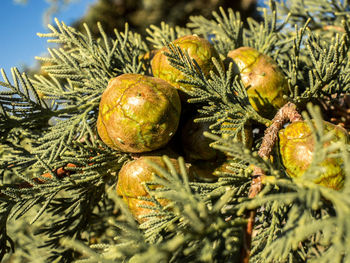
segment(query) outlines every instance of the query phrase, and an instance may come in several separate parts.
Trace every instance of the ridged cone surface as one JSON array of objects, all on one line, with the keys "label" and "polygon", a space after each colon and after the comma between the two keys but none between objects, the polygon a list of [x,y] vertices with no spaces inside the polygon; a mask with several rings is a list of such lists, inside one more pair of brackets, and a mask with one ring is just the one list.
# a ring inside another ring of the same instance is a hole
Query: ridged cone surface
[{"label": "ridged cone surface", "polygon": [[137,153],[150,151],[158,149],[166,145],[176,131],[179,121],[181,109],[181,104],[177,90],[167,82],[157,78],[136,74],[124,74],[111,80],[103,94],[101,99],[97,124],[98,132],[101,139],[111,148],[125,152]]},{"label": "ridged cone surface", "polygon": [[262,116],[268,118],[273,118],[278,109],[282,107],[287,101],[283,96],[289,94],[288,82],[282,71],[274,60],[268,56],[259,52],[255,49],[250,47],[241,47],[231,51],[227,55],[227,62],[232,61],[235,63],[239,72],[243,83],[247,89],[249,100],[253,108]]},{"label": "ridged cone surface", "polygon": [[[293,178],[301,177],[309,167],[313,159],[315,141],[311,130],[307,123],[303,121],[299,121],[291,124],[279,132],[279,148],[282,158],[283,164],[288,174]],[[324,168],[324,171],[314,182],[321,185],[338,190],[342,188],[344,182],[345,176],[343,169],[343,162],[341,158],[332,158],[330,157],[321,162],[320,166]],[[324,128],[325,134],[332,131],[334,134],[334,139],[330,142],[335,142],[340,141],[346,144],[349,144],[349,138],[345,129],[325,121],[324,122]]]}]

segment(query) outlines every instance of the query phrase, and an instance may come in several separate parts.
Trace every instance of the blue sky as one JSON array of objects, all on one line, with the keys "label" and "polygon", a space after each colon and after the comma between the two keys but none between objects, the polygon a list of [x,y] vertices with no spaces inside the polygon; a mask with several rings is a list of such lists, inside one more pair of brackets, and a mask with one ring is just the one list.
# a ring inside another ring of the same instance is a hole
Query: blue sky
[{"label": "blue sky", "polygon": [[[6,72],[9,76],[11,67],[19,67],[21,70],[21,65],[31,66],[35,64],[34,56],[39,56],[45,54],[48,46],[46,38],[40,38],[35,34],[39,32],[42,33],[48,32],[46,27],[43,24],[43,15],[49,4],[44,0],[28,0],[27,4],[23,5],[14,3],[14,0],[1,0],[0,9],[0,68],[4,68]],[[74,21],[85,13],[89,5],[96,1],[94,0],[75,0],[68,6],[55,15],[54,16],[68,24]]]}]

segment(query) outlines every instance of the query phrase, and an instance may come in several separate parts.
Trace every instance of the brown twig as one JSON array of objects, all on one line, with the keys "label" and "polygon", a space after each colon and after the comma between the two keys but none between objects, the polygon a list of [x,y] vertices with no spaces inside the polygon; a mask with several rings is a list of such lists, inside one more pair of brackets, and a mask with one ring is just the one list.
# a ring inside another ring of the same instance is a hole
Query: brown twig
[{"label": "brown twig", "polygon": [[339,26],[330,25],[326,25],[322,27],[323,30],[328,31],[335,31],[345,33],[345,29],[343,27]]},{"label": "brown twig", "polygon": [[274,145],[277,140],[279,131],[283,126],[285,123],[289,122],[293,122],[302,120],[302,119],[301,115],[297,112],[296,107],[296,105],[290,102],[289,102],[283,106],[276,114],[272,121],[272,122],[271,126],[266,129],[261,146],[258,152],[258,153],[261,158],[269,158]]},{"label": "brown twig", "polygon": [[[290,122],[302,121],[302,116],[298,113],[296,105],[290,102],[289,102],[279,109],[272,121],[271,126],[266,129],[263,139],[262,143],[258,152],[259,156],[264,159],[268,159],[276,142],[278,138],[278,133],[285,123]],[[254,225],[254,222],[256,214],[256,210],[249,211],[249,215],[245,233],[244,234],[244,244],[242,250],[242,263],[248,263],[250,257],[251,243]],[[262,184],[265,174],[263,170],[259,167],[254,167],[251,185],[248,197],[253,198],[259,194],[262,189]]]}]

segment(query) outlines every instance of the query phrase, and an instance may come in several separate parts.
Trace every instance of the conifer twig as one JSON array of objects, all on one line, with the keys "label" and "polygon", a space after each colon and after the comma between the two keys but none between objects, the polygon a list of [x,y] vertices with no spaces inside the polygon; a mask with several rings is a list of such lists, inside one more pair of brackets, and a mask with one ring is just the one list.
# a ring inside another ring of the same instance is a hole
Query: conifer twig
[{"label": "conifer twig", "polygon": [[[271,126],[266,129],[263,139],[262,143],[258,152],[259,156],[264,159],[268,159],[274,146],[276,142],[278,137],[278,133],[285,123],[290,122],[302,121],[302,116],[298,112],[295,104],[288,101],[283,107],[279,109],[272,121]],[[244,234],[244,243],[242,249],[242,263],[248,263],[249,261],[252,236],[254,226],[254,222],[256,214],[256,209],[250,211],[245,233]],[[252,181],[248,196],[250,198],[254,198],[259,194],[262,189],[262,182],[265,176],[264,170],[259,167],[255,166],[253,172],[252,177]]]},{"label": "conifer twig", "polygon": [[278,133],[278,132],[286,122],[290,122],[301,121],[302,119],[301,115],[297,112],[296,105],[290,102],[288,102],[278,111],[272,121],[272,122],[271,126],[266,129],[263,139],[262,143],[258,152],[259,156],[262,158],[269,158],[270,155],[274,145],[277,139]]}]

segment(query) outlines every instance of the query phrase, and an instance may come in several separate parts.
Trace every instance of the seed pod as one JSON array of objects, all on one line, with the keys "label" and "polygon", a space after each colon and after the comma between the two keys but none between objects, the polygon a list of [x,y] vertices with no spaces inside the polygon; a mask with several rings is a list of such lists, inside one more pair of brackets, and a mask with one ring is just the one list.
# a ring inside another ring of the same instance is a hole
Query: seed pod
[{"label": "seed pod", "polygon": [[[208,76],[210,71],[214,69],[214,65],[212,61],[213,57],[217,59],[219,63],[222,63],[219,56],[217,52],[208,40],[199,37],[194,35],[187,35],[179,38],[172,42],[175,46],[179,46],[182,50],[187,51],[190,58],[195,59],[205,76]],[[191,90],[192,85],[184,84],[177,81],[181,80],[185,80],[187,79],[186,75],[179,70],[170,65],[170,63],[167,57],[163,52],[169,52],[168,47],[164,47],[156,53],[151,62],[152,70],[154,76],[163,79],[167,81],[175,87],[178,88],[181,86],[187,90]],[[183,100],[187,97],[184,94],[180,93]]]},{"label": "seed pod", "polygon": [[[299,121],[291,124],[279,132],[279,149],[282,157],[282,161],[288,175],[295,178],[301,177],[309,167],[312,162],[315,142],[313,134],[307,123],[303,121]],[[324,168],[324,172],[314,182],[321,185],[338,190],[342,188],[345,175],[342,167],[344,161],[340,158],[334,158],[330,157],[322,161],[320,165]],[[325,133],[332,131],[334,134],[334,138],[332,142],[340,141],[346,144],[350,143],[346,130],[339,126],[337,126],[328,122],[324,121],[324,129]]]},{"label": "seed pod", "polygon": [[194,177],[196,181],[208,182],[212,182],[217,180],[217,176],[213,174],[213,173],[218,166],[221,165],[222,161],[218,160],[219,161],[212,161],[198,160],[196,161],[191,163],[190,170],[190,172]]},{"label": "seed pod", "polygon": [[195,117],[189,119],[184,126],[182,130],[182,142],[183,148],[187,158],[191,160],[213,160],[217,158],[219,154],[219,152],[213,148],[208,145],[213,141],[202,134],[209,130],[210,123],[206,122],[207,123],[199,122],[194,122]]},{"label": "seed pod", "polygon": [[114,149],[125,152],[137,153],[150,151],[158,149],[166,145],[174,134],[178,126],[181,109],[181,103],[176,89],[164,80],[138,74],[124,74],[115,78],[110,81],[107,88],[102,95],[97,123],[98,134],[105,144]]},{"label": "seed pod", "polygon": [[[151,202],[138,199],[138,197],[149,197],[148,193],[145,189],[143,183],[146,182],[152,181],[153,173],[156,173],[155,169],[149,165],[149,161],[153,162],[162,167],[166,169],[166,165],[163,160],[162,156],[142,156],[142,157],[124,164],[120,171],[118,175],[117,189],[117,194],[123,197],[123,199],[127,204],[132,214],[133,214],[137,221],[141,223],[147,221],[147,218],[142,218],[142,215],[146,215],[153,212],[151,209],[143,208],[139,207],[139,205],[148,205],[153,206],[155,205]],[[179,173],[180,169],[177,160],[173,158],[170,158],[171,163],[174,165],[175,168]],[[170,202],[165,199],[157,199],[163,207]],[[155,189],[162,186],[156,185],[152,185],[151,189]]]},{"label": "seed pod", "polygon": [[[250,123],[246,123],[244,127],[244,136],[240,131],[237,135],[235,139],[238,141],[243,143],[247,148],[251,148],[253,143],[253,138],[252,127]],[[227,121],[223,122],[220,129],[222,136],[222,138],[227,139],[233,138],[232,135],[237,128],[233,127],[233,125],[232,118],[228,117]]]},{"label": "seed pod", "polygon": [[227,55],[227,62],[234,61],[237,70],[240,74],[241,79],[244,85],[247,89],[248,98],[253,108],[262,116],[268,118],[272,118],[280,107],[282,107],[287,101],[284,95],[288,95],[289,92],[288,83],[282,71],[274,60],[268,56],[259,52],[255,49],[250,47],[241,47],[231,51]]}]

